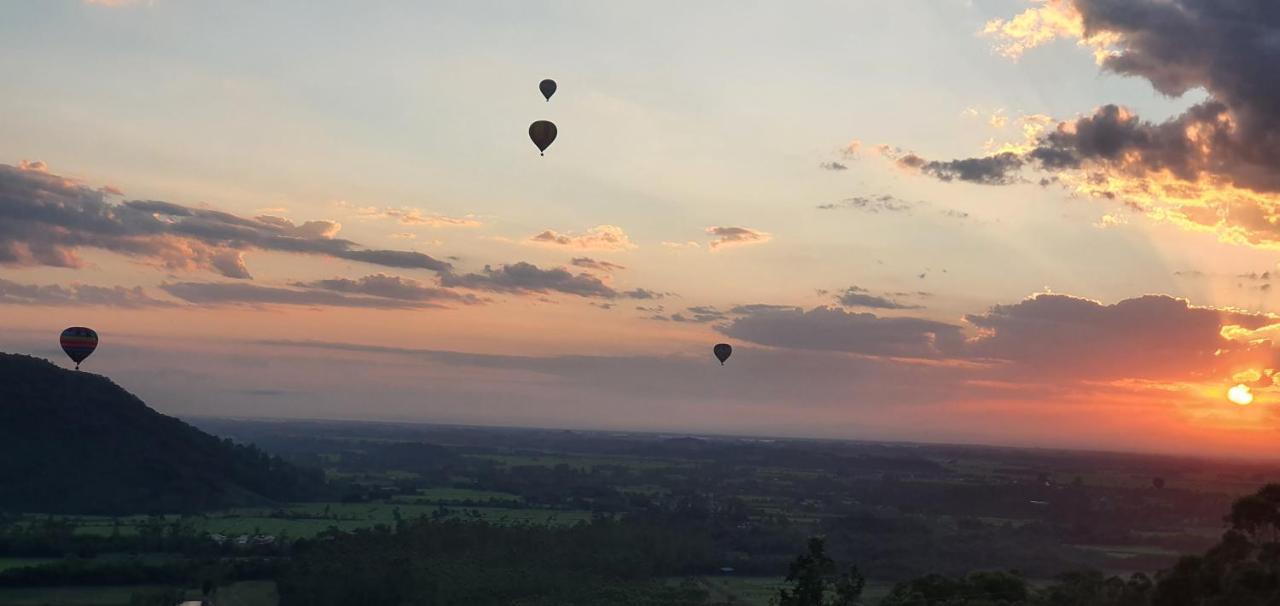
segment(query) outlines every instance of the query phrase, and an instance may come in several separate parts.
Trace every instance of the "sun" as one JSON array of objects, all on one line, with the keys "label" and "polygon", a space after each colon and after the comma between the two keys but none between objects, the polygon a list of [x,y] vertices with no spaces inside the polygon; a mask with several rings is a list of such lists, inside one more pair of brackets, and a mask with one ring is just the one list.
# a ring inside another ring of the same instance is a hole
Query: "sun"
[{"label": "sun", "polygon": [[1228,400],[1238,405],[1243,406],[1251,404],[1254,400],[1254,396],[1249,386],[1242,384],[1238,384],[1227,390],[1227,396]]}]

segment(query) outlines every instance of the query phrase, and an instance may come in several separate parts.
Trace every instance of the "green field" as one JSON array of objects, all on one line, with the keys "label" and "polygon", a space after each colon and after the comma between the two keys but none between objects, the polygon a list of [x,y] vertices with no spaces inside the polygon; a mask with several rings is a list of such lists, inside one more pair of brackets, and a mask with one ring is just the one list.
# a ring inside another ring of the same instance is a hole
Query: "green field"
[{"label": "green field", "polygon": [[275,581],[244,581],[225,587],[219,588],[216,595],[216,605],[221,606],[275,606],[279,600]]},{"label": "green field", "polygon": [[769,606],[783,582],[783,577],[750,577],[728,576],[711,576],[698,579],[709,592],[712,601],[719,601],[748,606]]},{"label": "green field", "polygon": [[441,487],[421,489],[414,495],[398,495],[392,499],[397,502],[406,502],[410,503],[421,502],[433,504],[439,502],[447,503],[465,501],[484,501],[488,500],[521,501],[522,497],[515,494],[496,491]]},{"label": "green field", "polygon": [[[432,515],[439,507],[435,501],[444,500],[434,494],[449,495],[456,499],[477,498],[515,498],[507,493],[444,488],[430,490],[420,503],[403,502],[397,503],[295,503],[276,508],[238,508],[191,516],[163,516],[167,524],[181,520],[199,532],[217,533],[232,536],[247,534],[287,535],[292,538],[311,537],[332,527],[347,530],[394,524],[397,510],[403,520]],[[591,519],[591,512],[584,510],[564,510],[509,507],[448,507],[450,517],[473,517],[473,511],[481,518],[496,523],[525,523],[567,525]],[[137,526],[148,523],[148,516],[136,516],[114,518],[103,516],[61,516],[57,518],[75,522],[77,534],[110,535],[113,531],[125,535],[137,534]],[[39,523],[49,516],[33,513],[27,517],[28,523]],[[283,511],[283,517],[273,515]],[[5,566],[0,559],[0,570]]]},{"label": "green field", "polygon": [[0,603],[9,606],[127,606],[135,592],[154,591],[162,591],[165,587],[157,586],[89,586],[83,587],[0,589]]},{"label": "green field", "polygon": [[[135,593],[163,592],[167,587],[151,585],[120,586],[57,587],[43,588],[0,589],[0,604],[7,606],[128,606]],[[278,599],[275,581],[243,581],[219,588],[216,595],[216,605],[221,606],[276,606]],[[189,597],[198,593],[189,589]]]},{"label": "green field", "polygon": [[57,558],[0,558],[0,571],[17,568],[21,568],[39,565],[59,560]]},{"label": "green field", "polygon": [[672,461],[654,458],[617,456],[580,456],[553,454],[515,455],[481,454],[483,455],[468,455],[469,458],[488,460],[507,467],[526,466],[538,466],[551,468],[562,464],[576,469],[591,470],[597,467],[611,466],[638,469],[661,469],[677,467],[690,467],[694,463],[689,461]]}]

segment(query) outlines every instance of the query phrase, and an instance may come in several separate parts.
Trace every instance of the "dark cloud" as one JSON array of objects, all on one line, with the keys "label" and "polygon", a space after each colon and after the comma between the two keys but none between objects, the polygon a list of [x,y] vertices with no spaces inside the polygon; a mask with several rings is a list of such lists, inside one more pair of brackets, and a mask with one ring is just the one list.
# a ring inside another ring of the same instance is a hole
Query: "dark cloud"
[{"label": "dark cloud", "polygon": [[716,249],[721,247],[765,243],[772,239],[772,234],[744,227],[731,227],[713,226],[706,229],[706,233],[714,237],[709,245],[711,249]]},{"label": "dark cloud", "polygon": [[1020,182],[1019,172],[1025,162],[1021,157],[1012,153],[1006,152],[997,155],[948,161],[931,161],[910,153],[900,157],[895,161],[902,167],[918,171],[944,181],[956,180],[987,185],[1005,185]]},{"label": "dark cloud", "polygon": [[585,257],[576,257],[570,260],[573,266],[600,271],[610,272],[623,270],[627,267],[612,262]]},{"label": "dark cloud", "polygon": [[[728,319],[729,315],[710,306],[692,306],[686,308],[685,312],[679,312],[668,315],[664,315],[658,314],[650,317],[651,319],[663,321],[694,323],[707,323],[720,321]],[[656,311],[661,311],[660,306]]]},{"label": "dark cloud", "polygon": [[982,335],[968,346],[968,356],[1004,360],[1034,371],[1038,375],[1065,375],[1110,378],[1178,379],[1211,373],[1234,358],[1223,354],[1241,347],[1223,336],[1223,327],[1232,325],[1254,330],[1278,321],[1268,316],[1189,306],[1187,301],[1164,295],[1148,295],[1107,305],[1091,300],[1056,294],[1040,294],[1015,304],[994,306],[986,313],[965,316],[969,323],[982,330]]},{"label": "dark cloud", "polygon": [[836,300],[844,307],[859,307],[875,309],[920,309],[920,305],[903,304],[883,296],[872,294],[865,289],[855,286],[850,286],[836,296]]},{"label": "dark cloud", "polygon": [[883,212],[890,213],[907,213],[920,204],[916,202],[906,201],[889,194],[883,194],[875,196],[856,196],[844,199],[837,202],[818,205],[816,208],[823,210],[850,209],[873,213],[879,213]]},{"label": "dark cloud", "polygon": [[826,161],[828,162],[823,162],[819,165],[822,169],[834,171],[840,171],[847,170],[847,166],[837,161]]},{"label": "dark cloud", "polygon": [[974,338],[965,339],[966,326],[919,318],[885,317],[828,307],[810,309],[762,308],[732,319],[716,328],[731,337],[763,345],[798,350],[840,351],[867,355],[938,359],[973,365],[977,377],[1032,384],[1129,379],[1168,381],[1225,380],[1243,368],[1275,369],[1279,352],[1272,344],[1280,330],[1280,317],[1189,305],[1187,301],[1165,295],[1149,295],[1106,304],[1067,295],[1040,294],[1017,303],[992,306],[987,312],[964,317]]},{"label": "dark cloud", "polygon": [[508,293],[534,293],[543,294],[555,292],[590,298],[613,299],[617,298],[650,299],[661,298],[664,294],[640,288],[628,291],[619,292],[595,276],[585,273],[575,274],[564,268],[542,269],[525,261],[496,267],[486,266],[481,273],[459,274],[441,274],[440,281],[442,286]]},{"label": "dark cloud", "polygon": [[730,313],[739,315],[760,313],[774,311],[798,311],[803,309],[797,306],[769,304],[757,304],[738,305],[730,309]]},{"label": "dark cloud", "polygon": [[214,283],[181,282],[161,284],[160,288],[171,295],[193,304],[214,306],[225,305],[285,305],[315,307],[340,307],[386,309],[416,309],[445,307],[440,303],[428,300],[411,300],[373,296],[353,295],[331,290],[311,288],[304,289],[261,286],[245,282],[222,282]]},{"label": "dark cloud", "polygon": [[917,318],[882,318],[870,313],[855,313],[832,307],[818,307],[808,311],[774,309],[761,311],[736,318],[718,329],[728,336],[764,345],[786,348],[843,352],[872,355],[918,358],[944,358],[962,353],[964,339],[961,326]]},{"label": "dark cloud", "polygon": [[408,278],[383,274],[374,274],[354,280],[346,278],[336,278],[305,282],[293,282],[292,286],[312,289],[316,289],[342,293],[418,302],[429,301],[455,301],[471,304],[483,301],[474,295],[457,292],[449,289],[436,287]]},{"label": "dark cloud", "polygon": [[268,216],[245,218],[234,214],[158,201],[137,200],[114,203],[105,199],[107,194],[42,170],[0,165],[0,263],[65,267],[81,267],[77,252],[81,248],[97,248],[156,263],[170,270],[211,270],[227,277],[250,278],[242,256],[245,251],[259,250],[318,255],[392,267],[448,272],[451,265],[419,252],[365,249],[351,241],[334,237],[341,226],[331,221],[310,221],[297,225],[285,218]]},{"label": "dark cloud", "polygon": [[623,297],[641,300],[649,300],[665,298],[669,293],[658,292],[642,288],[637,288],[632,290],[626,291],[620,293]]},{"label": "dark cloud", "polygon": [[173,302],[152,298],[140,287],[127,288],[123,287],[103,287],[79,284],[72,284],[67,286],[26,284],[0,279],[0,305],[25,305],[48,306],[74,305],[81,306],[103,306],[127,308],[160,307],[174,306]]},{"label": "dark cloud", "polygon": [[[1054,176],[1040,181],[1043,186],[1059,179],[1073,191],[1122,200],[1133,206],[1160,204],[1170,209],[1169,218],[1207,227],[1240,230],[1251,243],[1280,242],[1280,78],[1275,77],[1280,50],[1280,13],[1274,0],[1069,0],[1061,4],[1029,9],[1028,13],[1053,12],[1062,19],[1026,19],[1018,27],[999,20],[987,29],[1006,39],[1006,48],[1019,52],[1060,35],[1083,34],[1085,40],[1099,49],[1103,70],[1144,79],[1161,93],[1175,98],[1193,90],[1207,91],[1207,99],[1164,121],[1147,121],[1120,105],[1104,104],[1087,116],[1065,121],[1026,142],[1030,151],[933,163],[912,155],[897,158],[899,163],[945,180],[957,179],[996,184],[1014,183],[1017,170],[1028,163]],[[1078,20],[1076,28],[1061,20]]]}]

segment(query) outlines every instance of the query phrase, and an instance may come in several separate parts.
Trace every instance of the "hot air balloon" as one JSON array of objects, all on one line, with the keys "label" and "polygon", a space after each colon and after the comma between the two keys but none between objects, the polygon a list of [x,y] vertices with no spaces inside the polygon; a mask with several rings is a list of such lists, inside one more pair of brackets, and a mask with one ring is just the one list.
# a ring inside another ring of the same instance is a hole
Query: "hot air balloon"
[{"label": "hot air balloon", "polygon": [[715,356],[720,362],[723,367],[725,361],[732,355],[732,349],[731,345],[724,343],[719,343],[712,348]]},{"label": "hot air balloon", "polygon": [[553,96],[557,89],[557,85],[555,81],[551,79],[545,79],[540,82],[539,87],[540,92],[543,94],[547,101]]},{"label": "hot air balloon", "polygon": [[65,353],[71,358],[76,365],[76,370],[79,370],[79,364],[94,352],[98,343],[97,333],[92,329],[84,327],[71,327],[66,329],[61,333],[60,344]]},{"label": "hot air balloon", "polygon": [[557,126],[550,121],[540,120],[531,124],[529,128],[529,135],[534,144],[539,148],[540,152],[544,152],[552,143],[556,139],[557,133]]}]

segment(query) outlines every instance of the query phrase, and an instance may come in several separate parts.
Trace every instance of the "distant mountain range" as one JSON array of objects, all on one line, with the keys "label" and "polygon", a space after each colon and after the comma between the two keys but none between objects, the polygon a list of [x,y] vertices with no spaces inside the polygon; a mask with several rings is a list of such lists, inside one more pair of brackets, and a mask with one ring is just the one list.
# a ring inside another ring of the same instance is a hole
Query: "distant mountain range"
[{"label": "distant mountain range", "polygon": [[101,375],[66,370],[36,357],[0,353],[0,511],[99,514],[164,513],[183,512],[304,499],[318,495],[325,485],[322,471],[301,469],[254,447],[218,438],[149,408],[144,402]]}]

